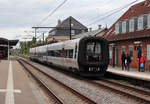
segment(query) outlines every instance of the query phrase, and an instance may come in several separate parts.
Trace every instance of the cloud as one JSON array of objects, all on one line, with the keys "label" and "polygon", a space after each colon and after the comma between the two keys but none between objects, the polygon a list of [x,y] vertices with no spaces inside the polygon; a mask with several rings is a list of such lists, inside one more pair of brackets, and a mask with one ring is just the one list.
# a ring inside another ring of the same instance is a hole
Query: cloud
[{"label": "cloud", "polygon": [[[27,30],[31,30],[31,27],[36,25],[55,8],[61,3],[64,1],[62,0],[0,0],[1,7],[0,8],[0,37],[5,37],[10,39],[14,39],[15,37],[23,34],[27,34],[23,31]],[[58,18],[59,19],[63,20],[69,16],[73,16],[74,17],[78,20],[85,25],[87,25],[93,21],[97,18],[99,18],[105,14],[107,12],[118,7],[120,7],[133,1],[129,0],[119,0],[121,1],[115,0],[79,0],[68,0],[62,7],[44,22],[41,26],[56,26],[57,22]],[[91,26],[97,28],[97,24],[102,24],[104,27],[107,23],[110,26],[112,24],[119,18],[121,14],[125,12],[126,11],[122,11],[102,21],[100,21],[93,25]],[[142,1],[144,0],[141,0],[138,2]]]}]

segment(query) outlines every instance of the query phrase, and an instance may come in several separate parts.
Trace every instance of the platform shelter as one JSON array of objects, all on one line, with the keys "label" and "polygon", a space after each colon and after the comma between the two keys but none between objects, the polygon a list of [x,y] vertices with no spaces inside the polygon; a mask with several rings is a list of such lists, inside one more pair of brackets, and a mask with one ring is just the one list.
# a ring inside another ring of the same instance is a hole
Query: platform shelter
[{"label": "platform shelter", "polygon": [[9,40],[5,38],[0,38],[0,59],[4,59],[8,58],[9,60],[10,50],[11,48],[17,44],[19,40]]}]

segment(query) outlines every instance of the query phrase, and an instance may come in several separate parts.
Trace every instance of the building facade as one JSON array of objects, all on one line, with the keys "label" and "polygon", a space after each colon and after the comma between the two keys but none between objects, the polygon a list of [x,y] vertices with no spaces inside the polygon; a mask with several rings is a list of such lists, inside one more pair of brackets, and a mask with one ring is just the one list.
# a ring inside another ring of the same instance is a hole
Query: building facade
[{"label": "building facade", "polygon": [[86,27],[74,18],[71,16],[69,17],[63,21],[61,23],[61,20],[58,20],[58,24],[57,24],[56,28],[52,29],[49,33],[48,40],[48,42],[55,41],[62,41],[69,40],[70,38],[70,34],[71,36],[71,37],[76,35],[79,34],[86,32],[88,32],[88,28]]},{"label": "building facade", "polygon": [[146,0],[142,2],[141,2],[130,7],[113,25],[109,28],[105,34],[105,36],[110,42],[110,64],[114,66],[121,66],[121,55],[123,51],[127,54],[128,53],[131,57],[132,60],[131,65],[132,68],[138,68],[139,66],[139,61],[138,54],[140,50],[142,53],[146,58],[145,69],[150,70],[150,0]]}]

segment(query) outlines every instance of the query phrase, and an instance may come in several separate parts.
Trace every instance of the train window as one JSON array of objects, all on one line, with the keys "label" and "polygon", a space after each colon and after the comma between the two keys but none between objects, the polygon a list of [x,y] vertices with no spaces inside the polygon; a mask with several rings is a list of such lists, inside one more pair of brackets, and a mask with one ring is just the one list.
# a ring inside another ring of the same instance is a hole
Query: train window
[{"label": "train window", "polygon": [[87,53],[92,53],[94,50],[93,51],[94,47],[94,42],[89,42],[87,45]]},{"label": "train window", "polygon": [[101,46],[100,42],[89,42],[87,43],[86,52],[86,56],[85,57],[87,61],[94,62],[101,61],[102,58],[101,53]]},{"label": "train window", "polygon": [[63,50],[50,50],[52,51],[48,51],[48,56],[59,57],[64,57],[64,55],[62,51]]},{"label": "train window", "polygon": [[100,54],[101,52],[101,44],[98,42],[96,42],[95,47],[95,52],[96,54]]},{"label": "train window", "polygon": [[47,51],[48,56],[51,56],[51,52],[49,51]]},{"label": "train window", "polygon": [[54,53],[54,51],[48,51],[48,56],[55,56]]},{"label": "train window", "polygon": [[73,50],[69,50],[69,58],[73,58]]},{"label": "train window", "polygon": [[90,53],[101,54],[101,44],[98,42],[90,42],[88,43],[87,44],[87,53]]},{"label": "train window", "polygon": [[67,51],[68,52],[67,50],[64,50],[64,54],[66,58],[68,55]]},{"label": "train window", "polygon": [[61,55],[60,56],[60,51],[59,50],[55,50],[54,53],[55,58],[56,57],[60,57]]},{"label": "train window", "polygon": [[60,52],[60,57],[65,57],[65,51],[63,50],[58,51]]},{"label": "train window", "polygon": [[73,50],[51,50],[53,51],[48,51],[48,56],[58,57],[62,57],[73,58]]}]

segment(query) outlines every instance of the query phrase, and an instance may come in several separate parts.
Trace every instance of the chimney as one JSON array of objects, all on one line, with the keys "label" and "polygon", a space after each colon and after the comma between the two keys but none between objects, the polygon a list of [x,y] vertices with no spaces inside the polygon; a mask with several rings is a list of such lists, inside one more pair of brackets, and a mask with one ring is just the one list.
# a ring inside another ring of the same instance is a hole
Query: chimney
[{"label": "chimney", "polygon": [[98,25],[98,29],[101,29],[101,26],[103,25]]},{"label": "chimney", "polygon": [[92,32],[92,28],[90,26],[89,31],[90,32]]},{"label": "chimney", "polygon": [[61,24],[61,20],[59,18],[58,21],[58,25]]}]

